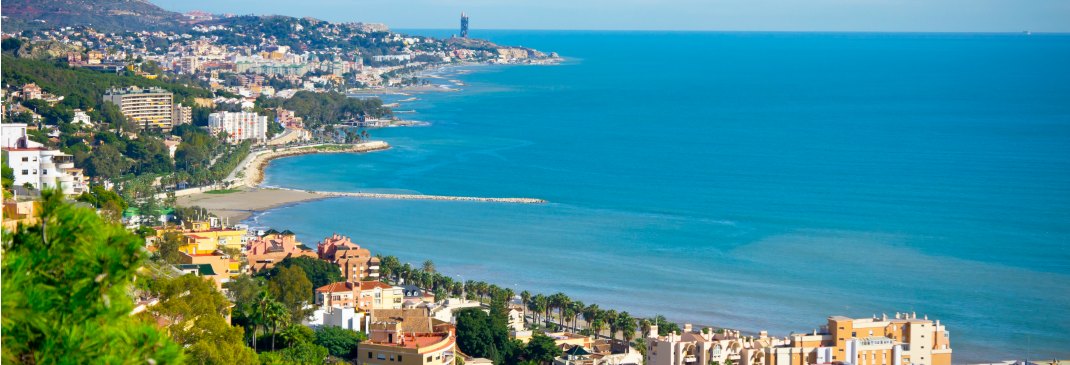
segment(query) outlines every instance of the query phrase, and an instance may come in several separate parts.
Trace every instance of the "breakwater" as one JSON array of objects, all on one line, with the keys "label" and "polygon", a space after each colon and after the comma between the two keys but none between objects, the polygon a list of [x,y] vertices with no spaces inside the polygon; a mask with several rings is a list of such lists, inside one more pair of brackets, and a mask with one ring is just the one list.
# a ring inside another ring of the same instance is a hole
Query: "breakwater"
[{"label": "breakwater", "polygon": [[[341,192],[319,191],[307,191],[307,192],[330,197],[348,197],[403,200],[426,200],[449,201],[467,201],[522,204],[540,204],[547,203],[545,199],[518,197],[480,197],[460,196],[438,195],[414,194],[375,193],[357,192]],[[297,189],[277,188],[283,190],[289,190],[302,191]]]}]

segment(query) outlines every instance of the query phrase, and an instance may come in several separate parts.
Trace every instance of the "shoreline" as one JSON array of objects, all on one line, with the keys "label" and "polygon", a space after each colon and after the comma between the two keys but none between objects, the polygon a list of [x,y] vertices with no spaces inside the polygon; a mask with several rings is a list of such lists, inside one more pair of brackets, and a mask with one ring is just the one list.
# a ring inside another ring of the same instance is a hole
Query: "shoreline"
[{"label": "shoreline", "polygon": [[309,154],[350,153],[361,153],[379,151],[389,149],[390,145],[383,141],[371,141],[356,144],[345,147],[327,144],[307,146],[269,151],[261,151],[247,157],[243,164],[231,174],[228,180],[233,183],[234,178],[239,180],[238,186],[249,188],[257,188],[264,179],[264,172],[270,161],[280,158]]}]

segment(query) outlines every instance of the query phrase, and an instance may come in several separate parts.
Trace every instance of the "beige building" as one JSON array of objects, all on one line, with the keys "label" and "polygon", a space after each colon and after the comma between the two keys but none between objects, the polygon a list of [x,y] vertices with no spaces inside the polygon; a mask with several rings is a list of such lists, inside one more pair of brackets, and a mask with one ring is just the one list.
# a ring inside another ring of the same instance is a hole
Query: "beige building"
[{"label": "beige building", "polygon": [[809,334],[796,334],[789,337],[786,345],[765,350],[765,363],[771,365],[802,365],[820,363],[845,363],[857,365],[950,365],[952,357],[948,330],[940,322],[918,317],[913,313],[896,313],[895,318],[882,317],[855,319],[839,316],[829,317],[826,326]]},{"label": "beige building", "polygon": [[345,236],[335,234],[326,238],[317,245],[317,252],[320,258],[338,265],[345,281],[360,281],[366,278],[375,279],[379,278],[379,258],[372,256],[369,250],[358,245]]},{"label": "beige building", "polygon": [[453,325],[430,317],[425,309],[399,309],[395,310],[373,310],[368,330],[368,340],[358,344],[358,356],[355,362],[360,365],[451,365],[455,363],[456,353],[456,344],[455,329]]},{"label": "beige building", "polygon": [[359,282],[336,282],[315,289],[315,304],[326,307],[356,308],[363,311],[386,309],[401,309],[404,299],[403,288],[393,286],[377,281],[363,281]]},{"label": "beige building", "polygon": [[111,89],[104,96],[104,101],[117,105],[125,116],[142,128],[151,128],[169,131],[173,128],[174,109],[173,96],[171,92],[158,88],[145,88],[129,87],[121,89]]},{"label": "beige building", "polygon": [[186,106],[181,105],[176,103],[174,106],[172,120],[174,126],[192,123],[192,107]]}]

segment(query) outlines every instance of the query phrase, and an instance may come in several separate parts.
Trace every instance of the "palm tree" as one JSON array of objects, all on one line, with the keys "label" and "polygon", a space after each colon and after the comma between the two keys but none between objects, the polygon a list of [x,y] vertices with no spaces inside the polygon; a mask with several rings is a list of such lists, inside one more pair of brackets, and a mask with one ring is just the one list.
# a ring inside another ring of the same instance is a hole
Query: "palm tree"
[{"label": "palm tree", "polygon": [[527,318],[527,311],[529,304],[530,306],[531,298],[532,296],[530,292],[526,290],[525,290],[520,293],[522,304],[524,312],[524,319],[526,322]]},{"label": "palm tree", "polygon": [[268,307],[266,315],[268,322],[271,323],[272,333],[272,351],[275,351],[275,338],[279,326],[283,324],[288,320],[290,315],[286,307],[282,303],[272,300]]},{"label": "palm tree", "polygon": [[619,329],[617,320],[619,316],[615,310],[611,309],[603,313],[606,322],[609,327],[610,331],[610,338],[615,340],[616,334]]},{"label": "palm tree", "polygon": [[618,317],[618,327],[622,332],[622,337],[626,342],[630,342],[635,336],[635,331],[637,326],[636,318],[631,317],[629,313],[625,311],[620,313]]},{"label": "palm tree", "polygon": [[650,333],[652,324],[650,320],[646,318],[640,319],[641,337],[645,337],[646,336]]},{"label": "palm tree", "polygon": [[573,301],[571,305],[574,315],[572,318],[573,319],[572,328],[577,330],[578,326],[578,322],[579,314],[583,313],[586,307],[582,301]]},{"label": "palm tree", "polygon": [[266,325],[267,321],[267,314],[272,302],[275,302],[266,291],[261,291],[256,298],[251,308],[250,319],[253,324],[253,346],[255,352],[257,345],[256,336],[258,329],[261,325]]},{"label": "palm tree", "polygon": [[597,338],[605,327],[605,323],[604,323],[602,318],[600,317],[601,313],[594,316],[589,326],[593,332],[595,338]]},{"label": "palm tree", "polygon": [[591,327],[593,320],[597,318],[597,317],[600,312],[600,310],[597,304],[591,304],[583,310],[583,316],[587,327]]},{"label": "palm tree", "polygon": [[560,292],[558,292],[552,296],[554,299],[554,305],[558,311],[558,319],[563,327],[565,323],[564,314],[564,310],[569,307],[571,303],[571,299],[566,295]]},{"label": "palm tree", "polygon": [[425,272],[430,273],[434,273],[435,271],[435,265],[432,260],[427,260],[423,262],[422,266],[422,270]]}]

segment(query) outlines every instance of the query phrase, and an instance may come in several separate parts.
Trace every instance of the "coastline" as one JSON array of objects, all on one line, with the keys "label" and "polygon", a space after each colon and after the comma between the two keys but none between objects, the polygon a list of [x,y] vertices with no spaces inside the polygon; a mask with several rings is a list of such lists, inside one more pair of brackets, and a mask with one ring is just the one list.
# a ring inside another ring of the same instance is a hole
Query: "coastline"
[{"label": "coastline", "polygon": [[228,180],[233,184],[237,178],[238,186],[249,188],[256,188],[264,180],[264,171],[270,161],[278,158],[317,153],[360,153],[377,151],[389,149],[390,145],[383,141],[369,141],[348,146],[324,144],[258,152],[247,157],[245,161],[233,172]]}]

